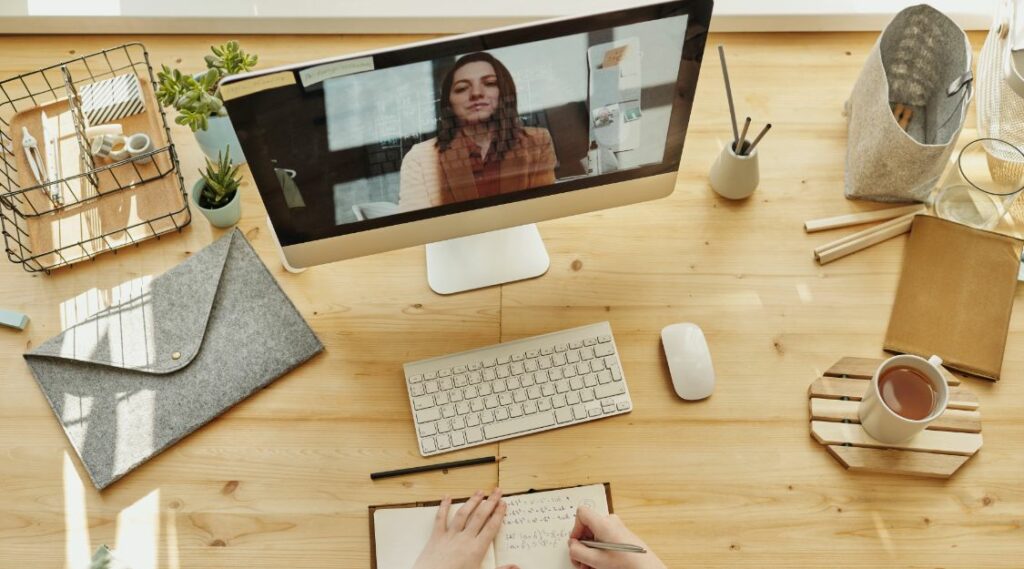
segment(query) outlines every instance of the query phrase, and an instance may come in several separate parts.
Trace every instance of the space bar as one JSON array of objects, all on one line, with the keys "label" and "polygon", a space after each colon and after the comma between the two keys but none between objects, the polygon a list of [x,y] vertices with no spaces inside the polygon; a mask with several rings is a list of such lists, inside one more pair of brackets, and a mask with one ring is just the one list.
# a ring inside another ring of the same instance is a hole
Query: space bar
[{"label": "space bar", "polygon": [[493,439],[530,431],[554,425],[555,423],[553,413],[549,412],[543,412],[537,414],[506,420],[501,422],[488,424],[484,426],[484,434],[487,439]]}]

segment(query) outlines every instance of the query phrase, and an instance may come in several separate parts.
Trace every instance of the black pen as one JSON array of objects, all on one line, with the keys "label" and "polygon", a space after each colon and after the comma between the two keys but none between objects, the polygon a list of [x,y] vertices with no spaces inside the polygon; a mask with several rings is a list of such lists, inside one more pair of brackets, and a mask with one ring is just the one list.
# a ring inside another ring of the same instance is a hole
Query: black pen
[{"label": "black pen", "polygon": [[498,458],[493,456],[484,457],[464,460],[444,463],[439,463],[402,469],[373,473],[370,476],[372,480],[430,471],[456,468],[475,465],[493,463],[498,461]]}]

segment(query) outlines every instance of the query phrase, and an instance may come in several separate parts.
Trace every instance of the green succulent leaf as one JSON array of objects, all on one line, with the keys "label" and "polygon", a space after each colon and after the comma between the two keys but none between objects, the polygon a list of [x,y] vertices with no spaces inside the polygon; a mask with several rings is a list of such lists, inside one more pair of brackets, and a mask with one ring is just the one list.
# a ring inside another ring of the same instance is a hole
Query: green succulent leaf
[{"label": "green succulent leaf", "polygon": [[240,166],[231,166],[230,147],[226,147],[224,152],[218,154],[218,158],[216,162],[206,159],[206,169],[199,171],[204,183],[201,193],[201,205],[214,208],[226,205],[233,197],[240,186],[241,179],[239,175]]}]

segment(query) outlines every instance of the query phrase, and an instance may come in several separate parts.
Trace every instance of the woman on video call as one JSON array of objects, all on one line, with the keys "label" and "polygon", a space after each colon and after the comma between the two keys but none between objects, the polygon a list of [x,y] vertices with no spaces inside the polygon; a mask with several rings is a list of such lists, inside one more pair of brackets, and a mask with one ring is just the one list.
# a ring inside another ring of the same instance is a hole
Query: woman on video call
[{"label": "woman on video call", "polygon": [[555,154],[550,135],[546,129],[522,126],[518,113],[516,87],[509,71],[502,63],[488,53],[480,52],[461,57],[442,80],[438,136],[415,145],[409,150],[402,162],[398,210],[407,211],[507,193],[554,183]]}]

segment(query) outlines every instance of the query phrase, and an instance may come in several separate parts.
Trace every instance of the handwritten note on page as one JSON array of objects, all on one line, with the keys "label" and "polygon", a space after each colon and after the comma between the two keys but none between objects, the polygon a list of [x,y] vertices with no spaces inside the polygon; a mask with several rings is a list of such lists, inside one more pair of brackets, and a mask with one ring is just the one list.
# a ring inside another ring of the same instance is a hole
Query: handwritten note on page
[{"label": "handwritten note on page", "polygon": [[573,569],[568,552],[568,539],[575,522],[576,507],[585,505],[603,514],[608,514],[605,486],[599,484],[559,490],[520,495],[504,498],[509,507],[495,543],[495,556],[500,565],[515,564],[523,568],[540,567],[547,569]]}]

